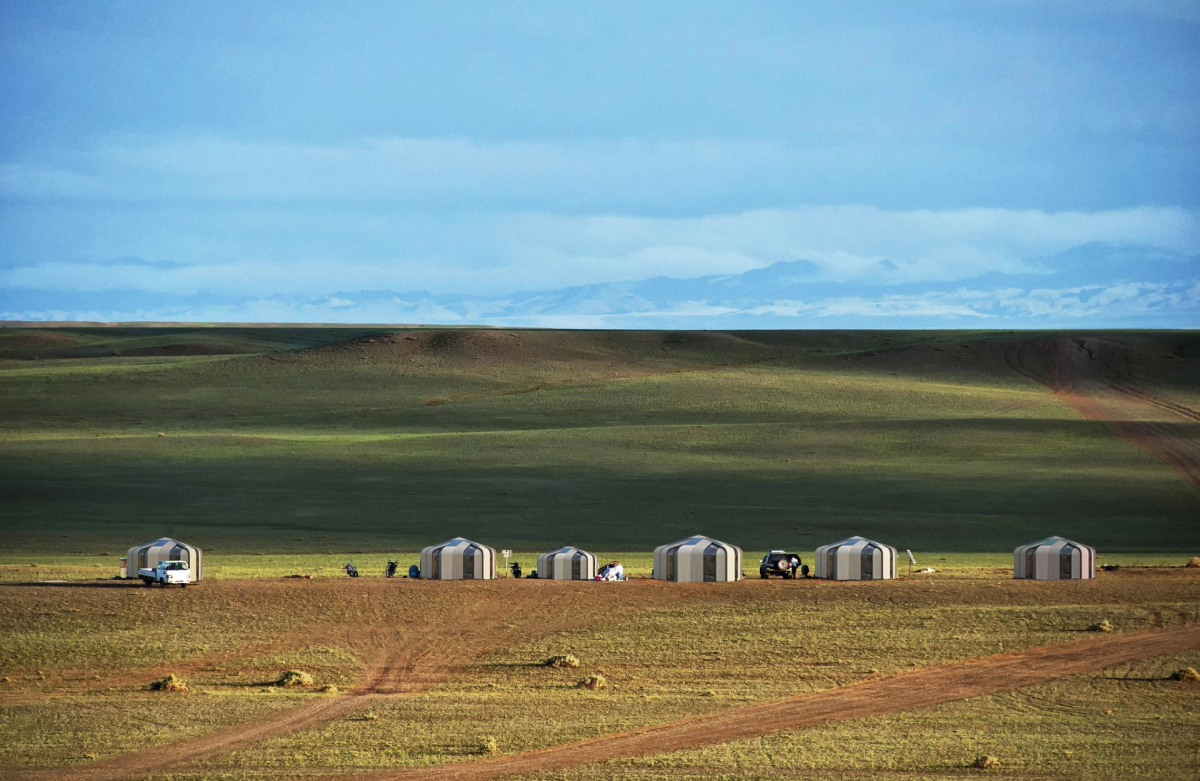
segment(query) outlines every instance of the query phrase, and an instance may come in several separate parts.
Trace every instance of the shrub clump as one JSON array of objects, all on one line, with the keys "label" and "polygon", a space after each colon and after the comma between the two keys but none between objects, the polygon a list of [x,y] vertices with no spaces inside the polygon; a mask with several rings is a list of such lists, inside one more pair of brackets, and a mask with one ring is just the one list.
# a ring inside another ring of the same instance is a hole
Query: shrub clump
[{"label": "shrub clump", "polygon": [[480,743],[478,749],[478,753],[485,755],[493,755],[499,752],[498,742],[494,737],[489,735],[484,738]]},{"label": "shrub clump", "polygon": [[999,760],[994,756],[990,755],[984,755],[976,758],[971,767],[977,769],[982,769],[986,770],[999,768],[1000,764]]},{"label": "shrub clump", "polygon": [[545,666],[556,668],[578,668],[581,664],[580,660],[572,654],[564,654],[552,656],[546,659],[544,663]]},{"label": "shrub clump", "polygon": [[1200,556],[1192,556],[1189,560],[1185,566],[1188,568],[1200,568]]},{"label": "shrub clump", "polygon": [[321,692],[331,694],[339,694],[339,688],[335,685],[331,684],[327,684],[321,688]]},{"label": "shrub clump", "polygon": [[1107,618],[1097,623],[1092,624],[1088,626],[1087,631],[1109,633],[1114,631],[1114,626]]},{"label": "shrub clump", "polygon": [[1173,680],[1190,683],[1200,683],[1200,673],[1194,667],[1186,667],[1175,672],[1169,677]]},{"label": "shrub clump", "polygon": [[282,687],[310,687],[315,685],[315,681],[311,675],[303,671],[297,670],[288,670],[282,675],[276,684]]},{"label": "shrub clump", "polygon": [[597,675],[590,675],[579,681],[578,686],[582,688],[593,690],[603,689],[607,687],[607,682],[603,675],[595,674]]},{"label": "shrub clump", "polygon": [[150,688],[154,691],[185,692],[189,691],[188,687],[185,680],[173,674],[169,674],[168,676],[160,680],[152,682]]}]

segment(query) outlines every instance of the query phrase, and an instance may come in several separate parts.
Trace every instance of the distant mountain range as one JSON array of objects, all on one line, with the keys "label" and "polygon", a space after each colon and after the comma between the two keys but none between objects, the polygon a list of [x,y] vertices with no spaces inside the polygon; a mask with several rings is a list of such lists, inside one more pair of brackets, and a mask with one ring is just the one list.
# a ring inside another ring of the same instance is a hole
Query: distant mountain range
[{"label": "distant mountain range", "polygon": [[1023,273],[990,273],[953,281],[907,281],[902,266],[886,259],[850,280],[829,280],[821,266],[806,260],[787,261],[733,275],[714,275],[683,279],[663,277],[513,293],[494,297],[434,294],[424,291],[344,290],[316,299],[283,298],[237,301],[214,296],[156,297],[154,307],[146,307],[147,293],[114,291],[70,297],[21,291],[23,306],[59,316],[30,317],[38,312],[3,312],[7,319],[62,319],[63,313],[80,313],[80,319],[347,322],[457,324],[563,327],[694,328],[1091,327],[1200,327],[1200,256],[1186,256],[1153,248],[1092,243],[1027,263]]},{"label": "distant mountain range", "polygon": [[347,291],[330,296],[350,308],[394,308],[421,322],[438,314],[453,321],[519,325],[590,325],[612,327],[1005,327],[1022,320],[1032,326],[1098,322],[1125,326],[1200,327],[1200,256],[1187,257],[1150,248],[1089,244],[1027,264],[1036,270],[1019,274],[988,273],[977,277],[952,281],[905,281],[900,265],[883,259],[866,273],[845,281],[823,278],[821,266],[806,260],[786,261],[734,275],[714,275],[682,279],[665,277],[578,286],[542,291],[519,291],[502,297],[440,296],[425,292]]}]

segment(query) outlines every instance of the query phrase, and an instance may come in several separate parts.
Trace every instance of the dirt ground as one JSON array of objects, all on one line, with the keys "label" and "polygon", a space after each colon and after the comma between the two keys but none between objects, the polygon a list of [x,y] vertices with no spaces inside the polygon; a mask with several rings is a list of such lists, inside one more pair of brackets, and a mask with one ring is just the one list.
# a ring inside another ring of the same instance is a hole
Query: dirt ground
[{"label": "dirt ground", "polygon": [[[265,718],[155,748],[80,765],[20,773],[12,778],[100,781],[142,777],[188,767],[196,761],[325,724],[394,698],[414,695],[449,680],[488,653],[578,626],[595,626],[648,611],[717,605],[760,611],[779,599],[802,600],[827,610],[853,610],[855,605],[888,605],[898,611],[932,605],[963,604],[981,609],[1083,603],[1174,604],[1200,602],[1200,581],[1187,570],[1105,573],[1103,580],[1070,584],[1067,588],[992,577],[957,581],[893,581],[868,584],[745,582],[715,589],[701,584],[668,584],[643,580],[615,586],[525,582],[449,583],[330,580],[289,584],[276,581],[211,581],[198,589],[172,592],[181,621],[234,615],[245,605],[274,605],[278,612],[293,612],[302,604],[311,622],[281,633],[276,648],[320,640],[349,643],[368,664],[355,687],[336,696],[315,695]],[[1184,614],[1158,614],[1155,629],[1087,639],[921,669],[783,699],[723,709],[708,715],[660,724],[539,750],[420,769],[378,771],[360,776],[365,779],[416,778],[483,779],[560,769],[613,759],[662,753],[844,720],[902,711],[1008,690],[1125,662],[1200,648],[1200,629]],[[3,596],[48,611],[74,605],[108,615],[135,594],[158,598],[163,592],[130,588],[87,588],[83,586],[8,586]],[[200,669],[238,655],[222,653],[95,679],[81,678],[57,690],[16,692],[0,698],[0,706],[71,696],[154,679],[164,670]],[[254,643],[241,651],[245,656],[263,649]],[[472,627],[465,643],[463,625]]]},{"label": "dirt ground", "polygon": [[696,718],[529,753],[427,769],[358,775],[364,780],[425,779],[480,781],[566,768],[608,760],[665,753],[849,719],[863,718],[924,707],[994,693],[1181,650],[1200,648],[1200,626],[1153,631],[1126,636],[1048,646],[899,675],[875,681],[727,711],[711,716]]}]

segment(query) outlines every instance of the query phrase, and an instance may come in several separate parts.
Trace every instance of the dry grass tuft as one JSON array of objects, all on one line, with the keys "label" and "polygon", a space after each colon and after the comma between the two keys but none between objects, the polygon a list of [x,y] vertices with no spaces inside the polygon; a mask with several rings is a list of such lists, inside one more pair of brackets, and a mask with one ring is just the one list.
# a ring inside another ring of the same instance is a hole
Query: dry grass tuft
[{"label": "dry grass tuft", "polygon": [[288,670],[282,675],[276,684],[282,687],[310,687],[315,685],[315,681],[311,675],[303,671],[297,670]]},{"label": "dry grass tuft", "polygon": [[971,767],[977,769],[983,769],[985,770],[996,769],[1001,765],[997,757],[990,755],[984,755],[976,758]]},{"label": "dry grass tuft", "polygon": [[607,682],[603,675],[595,674],[597,675],[590,675],[579,681],[578,686],[582,688],[593,690],[603,689],[607,687]]},{"label": "dry grass tuft", "polygon": [[1089,625],[1086,631],[1110,633],[1114,631],[1114,626],[1107,618],[1099,622]]},{"label": "dry grass tuft", "polygon": [[1200,556],[1192,556],[1184,567],[1188,568],[1200,568]]},{"label": "dry grass tuft", "polygon": [[546,659],[544,663],[545,666],[557,668],[578,668],[581,664],[580,660],[572,654],[565,654],[552,656]]},{"label": "dry grass tuft", "polygon": [[150,686],[151,690],[156,691],[183,692],[189,691],[188,687],[185,680],[173,674],[169,674],[168,676],[160,680],[152,682]]},{"label": "dry grass tuft", "polygon": [[1194,667],[1186,667],[1175,672],[1170,676],[1171,680],[1191,683],[1196,683],[1200,682],[1200,673]]},{"label": "dry grass tuft", "polygon": [[498,742],[494,737],[489,735],[484,738],[479,745],[478,752],[483,755],[493,755],[498,753],[499,749]]},{"label": "dry grass tuft", "polygon": [[331,694],[339,694],[339,688],[335,685],[331,684],[327,684],[321,688],[320,692]]}]

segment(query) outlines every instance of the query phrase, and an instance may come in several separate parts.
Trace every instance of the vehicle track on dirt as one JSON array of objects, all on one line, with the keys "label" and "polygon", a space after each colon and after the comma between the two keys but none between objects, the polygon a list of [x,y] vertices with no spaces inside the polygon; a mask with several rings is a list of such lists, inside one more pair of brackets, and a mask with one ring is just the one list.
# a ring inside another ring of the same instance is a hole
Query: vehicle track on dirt
[{"label": "vehicle track on dirt", "polygon": [[[443,680],[457,667],[491,648],[480,647],[467,655],[453,639],[457,627],[448,625],[423,626],[394,630],[376,627],[363,642],[364,653],[373,659],[359,685],[342,695],[330,696],[313,695],[311,700],[252,723],[241,724],[177,743],[70,768],[56,768],[16,777],[29,780],[104,781],[141,777],[171,769],[212,755],[233,751],[263,740],[293,733],[341,718],[388,698],[421,692]],[[524,600],[516,600],[506,609],[472,610],[471,606],[464,606],[463,616],[481,632],[503,633],[503,622],[523,605]]]},{"label": "vehicle track on dirt", "polygon": [[[586,606],[585,590],[557,594],[554,601],[535,588],[514,589],[502,603],[463,601],[458,607],[454,621],[396,627],[376,625],[359,644],[362,655],[372,661],[356,687],[341,695],[312,695],[309,701],[251,723],[240,724],[171,744],[72,767],[57,767],[14,775],[20,781],[117,781],[165,772],[213,755],[230,752],[267,739],[287,735],[324,724],[393,698],[422,692],[443,681],[474,660],[496,650],[579,626],[581,614],[573,610]],[[484,641],[469,645],[462,643],[463,626]],[[640,604],[635,600],[623,609],[632,609]]]},{"label": "vehicle track on dirt", "polygon": [[1046,646],[925,669],[861,683],[577,742],[508,756],[400,771],[393,770],[335,777],[357,781],[478,781],[558,770],[604,761],[679,751],[841,721],[907,711],[1001,692],[1156,656],[1200,648],[1200,625],[1181,629],[1155,630]]},{"label": "vehicle track on dirt", "polygon": [[1009,367],[1025,376],[1050,388],[1055,395],[1086,419],[1105,422],[1120,435],[1153,455],[1176,471],[1196,492],[1200,493],[1200,418],[1200,413],[1182,404],[1162,398],[1141,387],[1110,360],[1104,360],[1101,347],[1114,352],[1128,365],[1127,351],[1133,348],[1122,342],[1099,337],[1021,342],[1010,345],[1004,350],[1004,360]]}]

